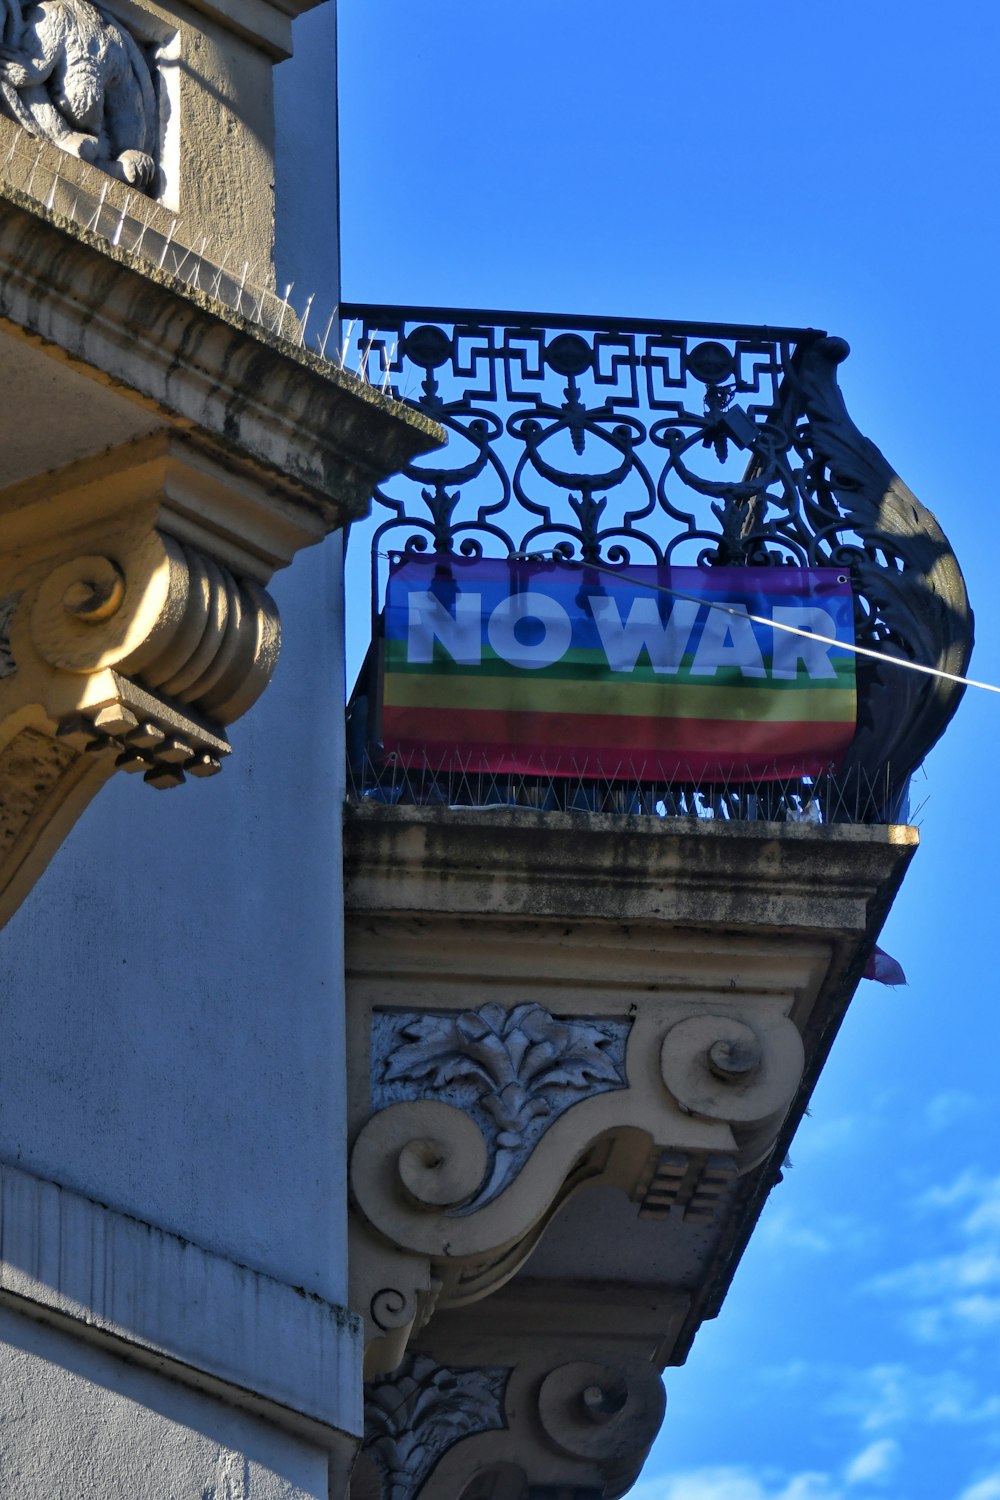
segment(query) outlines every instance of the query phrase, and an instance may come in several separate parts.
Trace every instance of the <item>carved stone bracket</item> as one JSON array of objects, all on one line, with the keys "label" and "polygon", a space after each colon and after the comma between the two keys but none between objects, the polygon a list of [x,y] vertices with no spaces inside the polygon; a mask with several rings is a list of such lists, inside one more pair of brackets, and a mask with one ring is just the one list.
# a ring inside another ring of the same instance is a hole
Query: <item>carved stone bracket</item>
[{"label": "carved stone bracket", "polygon": [[[730,1182],[768,1156],[803,1074],[804,1054],[799,1030],[777,1007],[760,1007],[754,1018],[658,1002],[632,1022],[556,1017],[539,1004],[489,1005],[460,1013],[378,1014],[373,1017],[373,1114],[357,1138],[351,1161],[351,1189],[370,1230],[401,1253],[395,1274],[413,1280],[393,1285],[398,1337],[383,1350],[383,1359],[398,1358],[419,1312],[422,1262],[427,1265],[440,1309],[472,1303],[500,1287],[523,1266],[554,1214],[583,1186],[614,1185],[628,1194],[647,1216],[664,1216],[674,1205],[689,1223],[709,1223]],[[368,1307],[372,1338],[384,1337],[388,1284],[360,1286],[360,1279],[393,1275],[380,1256],[369,1253],[355,1257],[356,1305]]]},{"label": "carved stone bracket", "polygon": [[365,1444],[350,1490],[353,1500],[450,1500],[468,1493],[491,1493],[490,1476],[504,1476],[503,1494],[515,1500],[549,1490],[618,1495],[632,1482],[662,1421],[665,1395],[654,1367],[638,1360],[554,1362],[531,1354],[513,1368],[442,1365],[426,1355],[409,1356],[397,1372],[367,1387]]},{"label": "carved stone bracket", "polygon": [[[148,785],[162,790],[217,773],[230,750],[224,727],[248,710],[268,683],[278,655],[280,633],[276,607],[259,582],[228,567],[221,537],[214,553],[172,535],[169,499],[185,470],[181,448],[160,447],[159,463],[129,447],[115,465],[102,460],[98,487],[84,465],[48,484],[46,496],[14,496],[7,522],[15,547],[0,567],[0,773],[4,809],[0,824],[0,918],[11,911],[88,800],[116,769],[141,774]],[[190,498],[193,468],[185,475]]]},{"label": "carved stone bracket", "polygon": [[[458,1435],[409,1492],[423,1500],[610,1500],[633,1484],[664,1409],[658,1371],[683,1362],[699,1324],[715,1315],[801,1115],[868,951],[916,843],[912,830],[583,815],[516,809],[401,808],[365,803],[345,815],[347,1018],[354,1044],[350,1083],[350,1301],[366,1322],[366,1375],[382,1393],[418,1359],[452,1371],[509,1368],[501,1426]],[[351,1500],[380,1500],[379,1471],[372,1456],[360,1459]]]},{"label": "carved stone bracket", "polygon": [[[271,677],[279,647],[278,611],[265,589],[275,571],[366,508],[377,475],[441,439],[439,434],[354,378],[232,316],[173,278],[159,277],[121,247],[111,247],[16,192],[0,193],[0,349],[8,381],[2,428],[5,462],[0,499],[4,551],[0,563],[0,926],[8,919],[90,799],[116,769],[139,773],[156,789],[215,774],[230,751],[225,729],[254,703]],[[61,7],[24,7],[25,25],[37,26]],[[0,76],[10,79],[10,26]],[[66,25],[89,5],[64,8]]]}]

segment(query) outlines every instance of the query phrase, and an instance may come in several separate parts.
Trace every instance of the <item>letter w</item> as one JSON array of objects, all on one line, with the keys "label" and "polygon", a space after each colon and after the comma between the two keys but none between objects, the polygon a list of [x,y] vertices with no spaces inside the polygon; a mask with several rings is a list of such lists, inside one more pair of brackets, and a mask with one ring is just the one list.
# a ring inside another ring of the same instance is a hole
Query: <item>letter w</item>
[{"label": "letter w", "polygon": [[458,665],[481,665],[481,594],[456,594],[454,617],[432,592],[414,590],[408,596],[407,656],[410,663],[431,664],[434,658],[435,638]]},{"label": "letter w", "polygon": [[610,669],[615,672],[633,672],[643,649],[647,651],[654,673],[675,674],[679,669],[701,606],[696,600],[675,599],[666,624],[661,618],[657,599],[639,597],[633,600],[627,619],[623,624],[616,601],[608,596],[592,595],[589,601]]}]

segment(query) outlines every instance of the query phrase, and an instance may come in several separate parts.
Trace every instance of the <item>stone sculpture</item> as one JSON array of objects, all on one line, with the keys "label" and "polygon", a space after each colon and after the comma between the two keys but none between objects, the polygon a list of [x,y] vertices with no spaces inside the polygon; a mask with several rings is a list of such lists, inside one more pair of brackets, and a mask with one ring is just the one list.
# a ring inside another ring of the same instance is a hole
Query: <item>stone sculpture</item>
[{"label": "stone sculpture", "polygon": [[0,104],[29,134],[49,140],[68,153],[96,165],[113,176],[143,191],[151,187],[156,171],[157,104],[150,68],[134,37],[109,14],[85,0],[42,0],[24,7],[21,0],[0,0]]}]

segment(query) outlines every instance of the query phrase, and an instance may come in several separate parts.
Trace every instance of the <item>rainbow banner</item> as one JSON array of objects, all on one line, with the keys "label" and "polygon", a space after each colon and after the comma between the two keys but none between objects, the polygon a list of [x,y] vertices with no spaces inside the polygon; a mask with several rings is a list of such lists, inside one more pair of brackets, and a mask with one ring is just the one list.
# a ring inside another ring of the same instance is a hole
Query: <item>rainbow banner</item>
[{"label": "rainbow banner", "polygon": [[381,732],[384,750],[405,764],[437,770],[466,770],[639,780],[763,779],[810,775],[838,765],[855,734],[856,698],[852,596],[848,575],[830,569],[603,566],[434,555],[396,557],[391,565],[385,612]]}]

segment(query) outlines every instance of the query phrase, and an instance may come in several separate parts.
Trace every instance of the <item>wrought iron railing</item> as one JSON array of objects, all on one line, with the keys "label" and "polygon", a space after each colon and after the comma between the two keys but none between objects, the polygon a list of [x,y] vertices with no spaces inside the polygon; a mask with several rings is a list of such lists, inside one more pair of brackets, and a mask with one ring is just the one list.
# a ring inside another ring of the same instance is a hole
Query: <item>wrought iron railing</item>
[{"label": "wrought iron railing", "polygon": [[546,555],[589,563],[674,563],[760,567],[833,567],[850,572],[854,590],[856,642],[879,657],[858,659],[859,722],[840,782],[887,789],[873,815],[885,815],[956,709],[961,685],[905,670],[908,661],[964,675],[972,647],[972,617],[958,564],[934,517],[908,490],[876,446],[859,432],[847,412],[835,376],[849,346],[817,330],[353,305],[341,309],[348,325],[348,360],[374,384],[421,409],[447,429],[449,442],[376,491],[372,591],[374,640],[389,552],[456,552],[465,556]]}]

